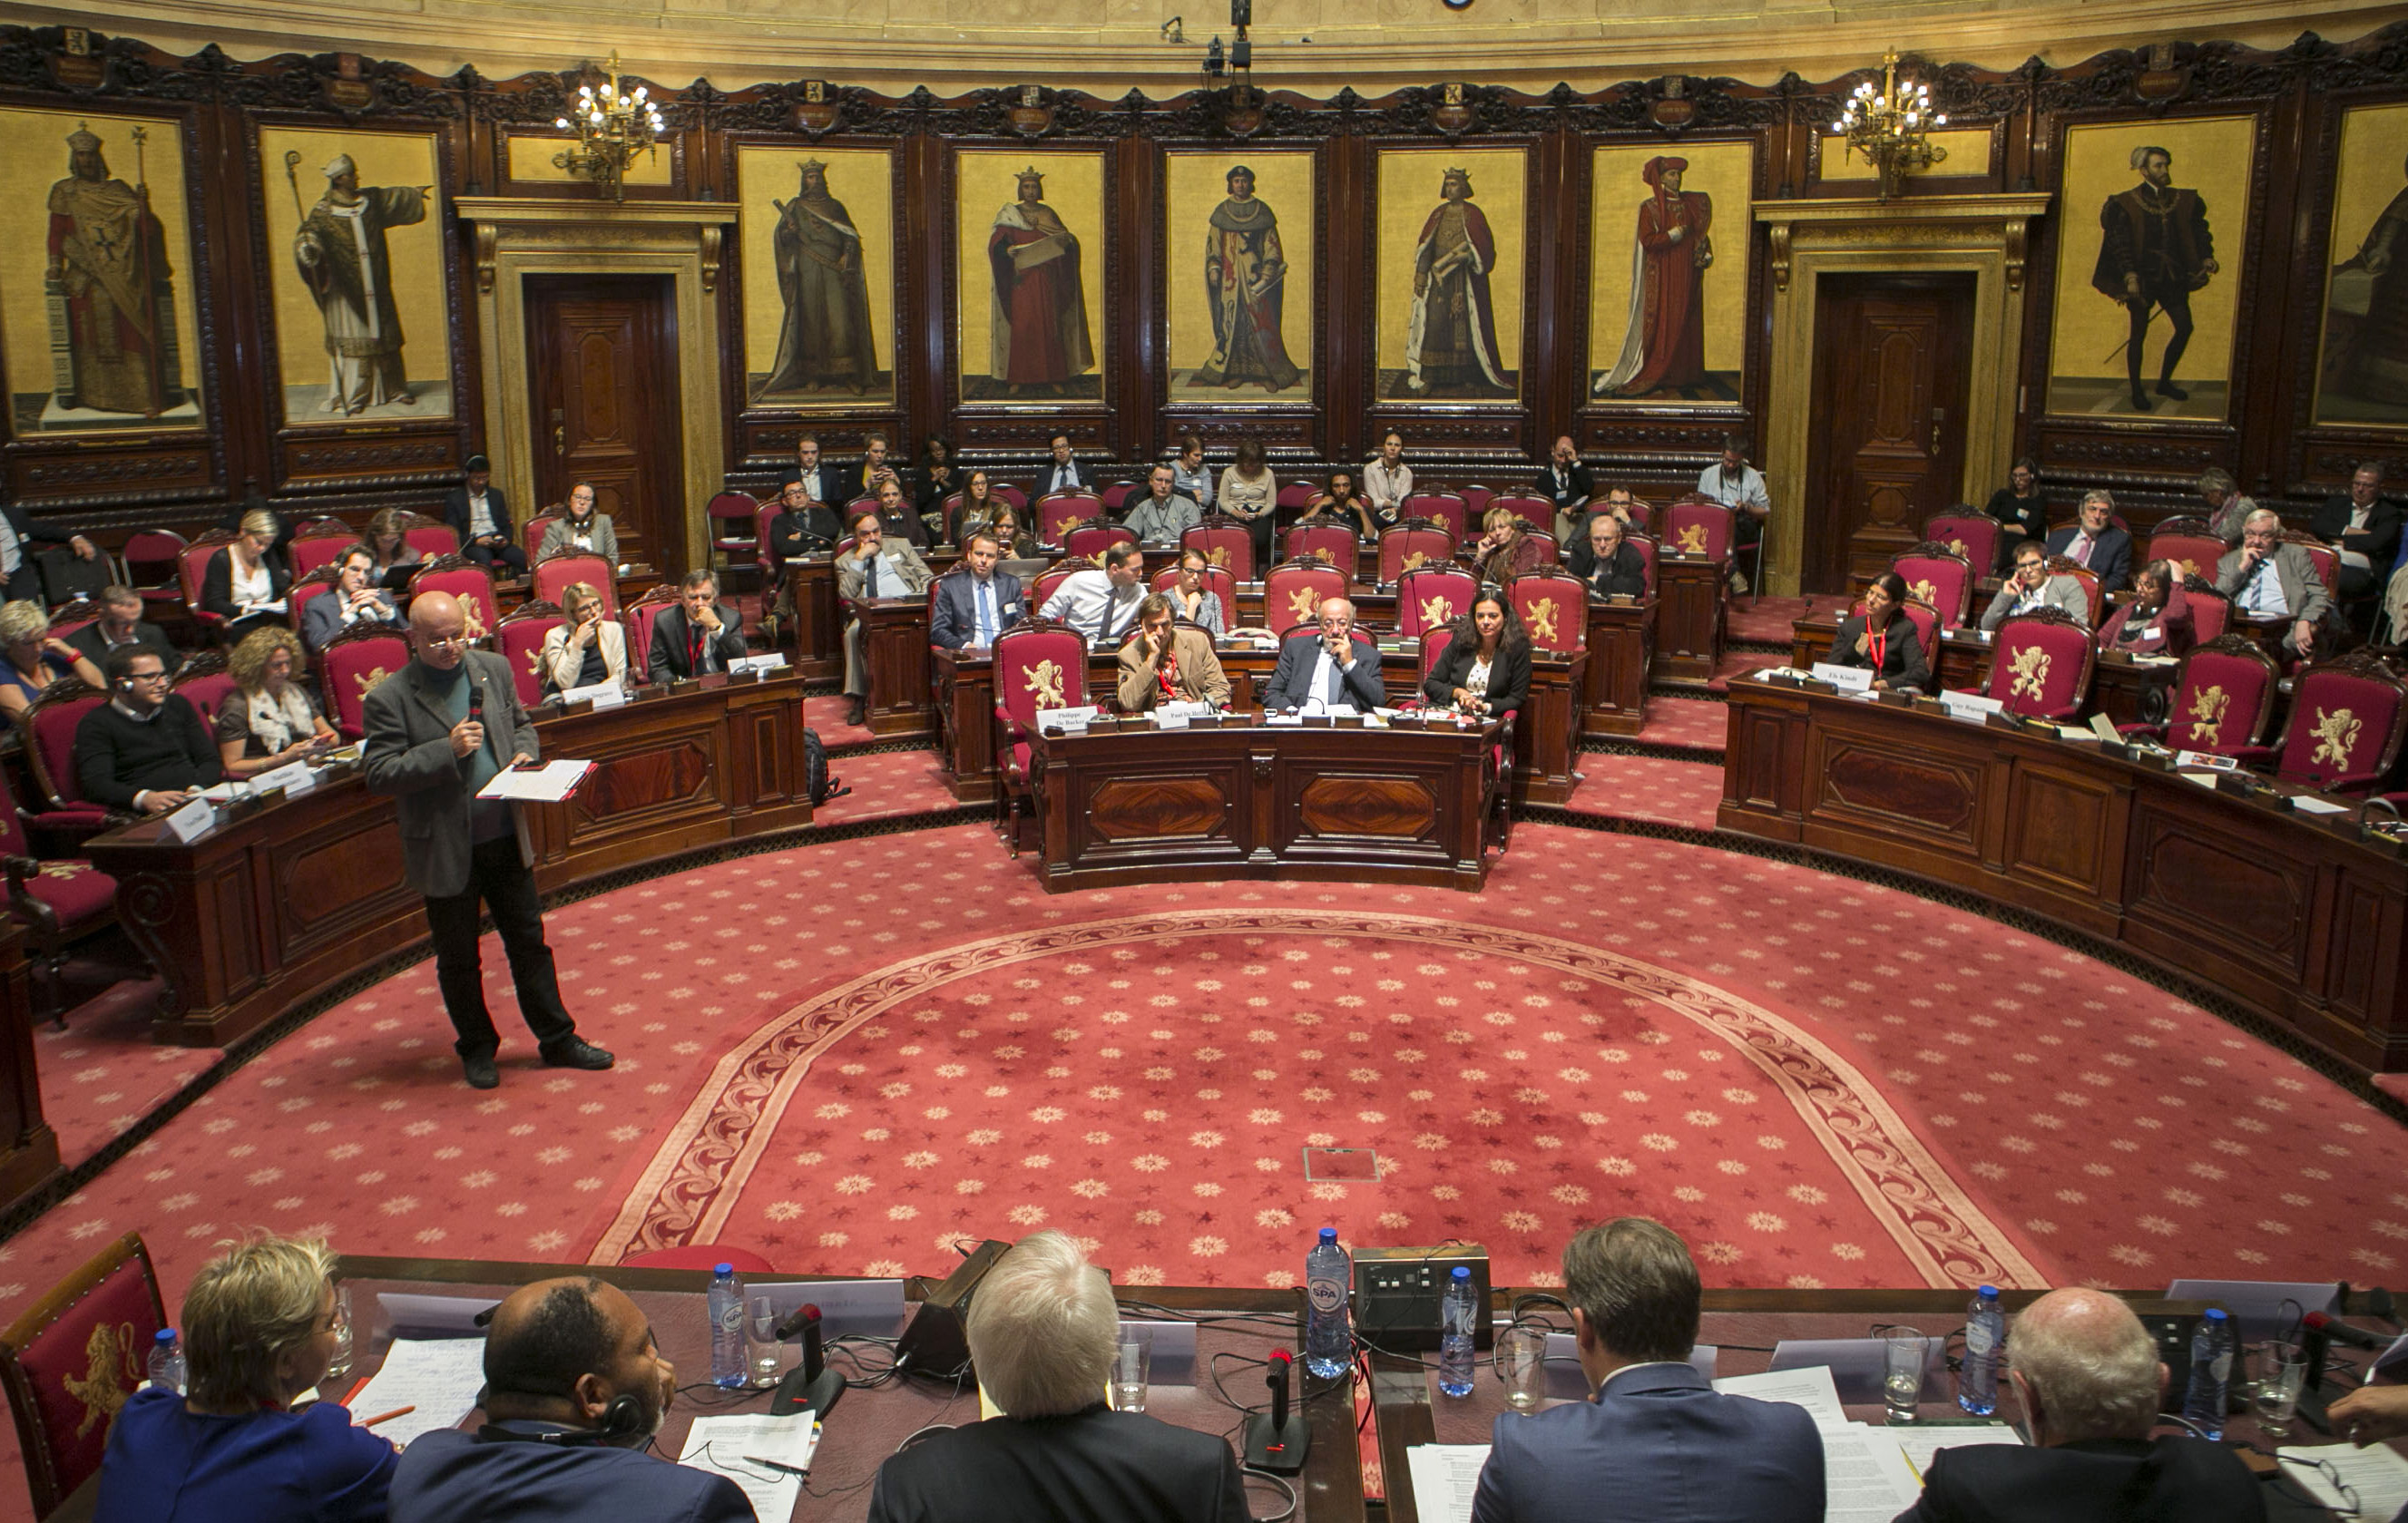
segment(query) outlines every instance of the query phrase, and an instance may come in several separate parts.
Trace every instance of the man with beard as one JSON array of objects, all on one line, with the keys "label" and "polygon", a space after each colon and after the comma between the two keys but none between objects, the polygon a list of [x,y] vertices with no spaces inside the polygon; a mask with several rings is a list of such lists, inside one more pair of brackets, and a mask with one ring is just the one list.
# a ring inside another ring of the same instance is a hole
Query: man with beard
[{"label": "man with beard", "polygon": [[182,400],[177,373],[171,281],[163,227],[150,209],[147,187],[131,187],[109,175],[99,136],[81,125],[70,137],[70,177],[53,183],[49,193],[47,291],[64,305],[72,384],[58,399],[61,406],[155,417]]},{"label": "man with beard", "polygon": [[874,383],[878,369],[867,292],[861,235],[844,206],[827,192],[824,164],[815,159],[800,164],[800,191],[792,201],[779,204],[780,217],[773,235],[774,257],[784,311],[773,368],[762,393],[847,386],[859,396]]}]

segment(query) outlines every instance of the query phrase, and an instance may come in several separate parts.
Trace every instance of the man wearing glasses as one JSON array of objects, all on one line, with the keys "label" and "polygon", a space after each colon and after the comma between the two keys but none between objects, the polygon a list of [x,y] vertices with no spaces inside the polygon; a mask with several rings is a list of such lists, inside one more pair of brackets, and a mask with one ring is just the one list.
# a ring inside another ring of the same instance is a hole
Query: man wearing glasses
[{"label": "man wearing glasses", "polygon": [[191,703],[169,691],[167,668],[156,651],[139,644],[112,648],[104,665],[111,700],[89,711],[78,724],[73,749],[78,779],[84,799],[117,809],[157,815],[183,805],[196,790],[219,782],[222,774],[219,754]]},{"label": "man wearing glasses", "polygon": [[429,591],[412,601],[408,622],[415,659],[370,690],[364,701],[365,777],[370,791],[394,796],[402,843],[405,881],[423,895],[440,988],[467,1084],[481,1090],[497,1087],[497,1033],[483,998],[479,945],[480,901],[492,915],[508,960],[517,1000],[545,1066],[600,1071],[613,1066],[613,1055],[579,1038],[561,997],[552,955],[545,942],[526,828],[516,804],[475,796],[504,766],[539,759],[539,744],[517,696],[509,665],[502,657],[469,649],[464,610],[451,594]]}]

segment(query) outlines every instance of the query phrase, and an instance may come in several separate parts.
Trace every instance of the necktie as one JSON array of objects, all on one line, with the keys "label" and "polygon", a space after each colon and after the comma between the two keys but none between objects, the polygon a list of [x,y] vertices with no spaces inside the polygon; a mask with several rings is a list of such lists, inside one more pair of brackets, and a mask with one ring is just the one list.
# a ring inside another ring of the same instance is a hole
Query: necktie
[{"label": "necktie", "polygon": [[1104,633],[1108,638],[1115,636],[1121,632],[1124,601],[1117,591],[1108,593],[1108,603],[1103,620]]},{"label": "necktie", "polygon": [[880,555],[874,552],[865,558],[866,576],[866,595],[872,599],[879,597],[879,568]]},{"label": "necktie", "polygon": [[977,609],[977,623],[975,644],[984,646],[992,645],[995,622],[992,602],[992,586],[990,581],[980,581],[976,589]]},{"label": "necktie", "polygon": [[1326,704],[1333,705],[1345,701],[1345,693],[1342,672],[1337,659],[1332,657],[1329,664],[1326,696]]},{"label": "necktie", "polygon": [[2087,568],[2093,541],[2086,533],[2077,536],[2072,548],[2072,558],[2078,563]]}]

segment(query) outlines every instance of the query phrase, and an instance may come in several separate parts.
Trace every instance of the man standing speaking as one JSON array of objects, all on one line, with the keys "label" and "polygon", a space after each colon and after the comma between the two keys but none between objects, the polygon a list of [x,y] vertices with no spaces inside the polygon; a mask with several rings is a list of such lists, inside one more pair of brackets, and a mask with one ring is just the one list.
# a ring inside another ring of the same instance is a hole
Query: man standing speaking
[{"label": "man standing speaking", "polygon": [[500,657],[469,649],[462,607],[450,594],[430,591],[412,601],[408,622],[415,659],[367,693],[364,705],[366,781],[371,791],[395,796],[407,884],[423,894],[436,954],[438,982],[468,1085],[481,1090],[498,1087],[497,1034],[483,999],[479,946],[480,900],[491,911],[507,956],[517,999],[546,1066],[595,1070],[611,1068],[613,1055],[580,1039],[563,1003],[531,868],[532,847],[515,804],[474,796],[509,763],[539,759],[539,743],[518,699],[509,664]]}]

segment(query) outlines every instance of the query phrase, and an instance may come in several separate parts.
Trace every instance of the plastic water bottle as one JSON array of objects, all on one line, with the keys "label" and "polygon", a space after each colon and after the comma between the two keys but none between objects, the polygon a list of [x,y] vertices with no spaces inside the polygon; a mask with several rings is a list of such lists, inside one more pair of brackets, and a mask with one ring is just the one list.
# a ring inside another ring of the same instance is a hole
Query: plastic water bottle
[{"label": "plastic water bottle", "polygon": [[1446,1397],[1469,1397],[1473,1389],[1474,1350],[1478,1316],[1480,1312],[1468,1267],[1457,1265],[1453,1269],[1441,1302],[1441,1324],[1438,1385]]},{"label": "plastic water bottle", "polygon": [[1968,1308],[1964,1354],[1958,1374],[1957,1403],[1967,1414],[1987,1416],[1996,1410],[1999,1363],[2005,1336],[2004,1321],[1996,1287],[1983,1284]]},{"label": "plastic water bottle", "polygon": [[742,1287],[731,1263],[716,1264],[708,1297],[708,1313],[710,1322],[710,1378],[715,1385],[731,1389],[745,1387],[749,1377],[746,1356]]},{"label": "plastic water bottle", "polygon": [[179,1395],[187,1393],[187,1360],[175,1328],[163,1328],[154,1334],[154,1342],[147,1359],[147,1374],[150,1384],[155,1387],[172,1389]]},{"label": "plastic water bottle", "polygon": [[2188,1382],[2182,1416],[2208,1439],[2219,1439],[2226,1420],[2228,1391],[2235,1345],[2234,1329],[2225,1310],[2212,1307],[2206,1311],[2192,1339]]},{"label": "plastic water bottle", "polygon": [[1347,1374],[1353,1365],[1354,1353],[1350,1319],[1351,1258],[1338,1242],[1335,1228],[1320,1228],[1317,1244],[1309,1253],[1306,1269],[1308,1304],[1305,1344],[1306,1372],[1317,1378],[1333,1379]]}]

